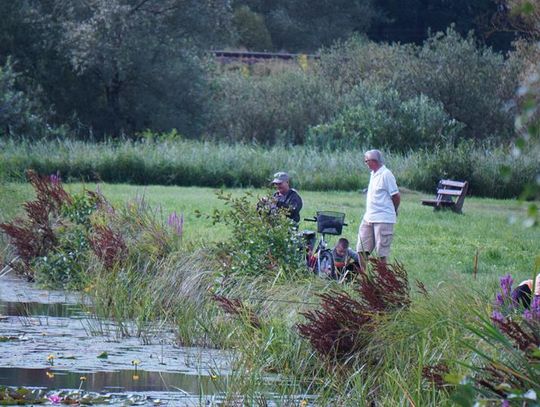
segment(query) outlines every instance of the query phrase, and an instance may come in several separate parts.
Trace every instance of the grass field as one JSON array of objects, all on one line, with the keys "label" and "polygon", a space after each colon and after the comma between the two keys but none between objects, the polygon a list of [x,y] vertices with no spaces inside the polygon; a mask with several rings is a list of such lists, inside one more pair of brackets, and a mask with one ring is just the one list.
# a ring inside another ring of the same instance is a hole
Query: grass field
[{"label": "grass field", "polygon": [[[534,272],[535,259],[540,253],[540,230],[536,228],[525,228],[520,224],[525,212],[525,206],[514,200],[500,200],[477,198],[466,198],[462,216],[448,211],[435,213],[431,208],[421,206],[420,201],[426,194],[405,190],[402,193],[402,204],[396,228],[391,258],[403,263],[412,278],[420,279],[429,286],[435,286],[451,280],[457,280],[480,289],[495,285],[499,276],[509,273],[518,278],[526,278]],[[99,188],[112,203],[120,205],[129,200],[143,197],[164,220],[173,211],[185,214],[184,241],[198,245],[228,239],[228,232],[223,224],[213,225],[208,218],[195,216],[196,210],[209,215],[214,208],[223,208],[223,202],[216,198],[215,189],[192,187],[141,186],[100,184]],[[302,193],[304,204],[301,216],[308,217],[318,210],[332,210],[345,212],[348,225],[342,234],[355,245],[358,226],[365,207],[365,196],[358,192],[316,192],[311,191]],[[0,202],[1,206],[0,219],[5,220],[14,215],[19,203],[31,196],[31,188],[24,184],[8,184]],[[83,188],[96,189],[96,184],[68,184],[67,189],[74,192]],[[231,189],[232,194],[240,195],[248,191],[256,196],[265,194],[267,190],[255,190]],[[478,254],[477,279],[473,278],[474,258]],[[309,229],[314,227],[314,223],[302,222],[299,229]]]}]

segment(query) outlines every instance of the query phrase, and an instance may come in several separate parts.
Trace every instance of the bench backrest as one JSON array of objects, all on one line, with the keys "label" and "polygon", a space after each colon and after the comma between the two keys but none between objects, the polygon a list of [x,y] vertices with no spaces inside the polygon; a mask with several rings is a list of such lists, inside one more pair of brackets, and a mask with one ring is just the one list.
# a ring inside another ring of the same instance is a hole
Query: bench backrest
[{"label": "bench backrest", "polygon": [[440,180],[437,187],[437,201],[449,201],[453,202],[455,196],[456,200],[454,206],[457,211],[461,211],[465,197],[468,187],[468,182],[466,181],[463,182],[451,180]]}]

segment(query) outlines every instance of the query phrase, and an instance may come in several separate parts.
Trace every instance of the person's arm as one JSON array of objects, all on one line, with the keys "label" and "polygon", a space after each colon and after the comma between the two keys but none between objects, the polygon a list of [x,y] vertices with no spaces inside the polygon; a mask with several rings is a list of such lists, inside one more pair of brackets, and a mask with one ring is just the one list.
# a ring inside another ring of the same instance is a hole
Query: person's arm
[{"label": "person's arm", "polygon": [[399,192],[391,196],[392,201],[394,206],[396,215],[398,214],[398,210],[400,203],[400,196]]},{"label": "person's arm", "polygon": [[294,193],[292,197],[291,198],[290,205],[289,203],[292,212],[300,212],[301,208],[302,210],[303,203],[301,198],[298,193]]},{"label": "person's arm", "polygon": [[352,259],[353,262],[360,264],[360,258],[358,254],[359,253],[357,253],[351,249],[348,249],[348,255],[350,259]]}]

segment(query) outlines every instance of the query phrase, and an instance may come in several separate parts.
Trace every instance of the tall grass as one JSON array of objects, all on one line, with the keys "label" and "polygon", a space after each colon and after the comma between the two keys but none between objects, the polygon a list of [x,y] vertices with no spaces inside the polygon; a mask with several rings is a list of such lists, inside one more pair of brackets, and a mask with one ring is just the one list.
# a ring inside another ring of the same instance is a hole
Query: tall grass
[{"label": "tall grass", "polygon": [[[303,190],[360,190],[367,186],[369,175],[364,166],[361,151],[349,150],[332,152],[320,151],[308,146],[279,146],[268,148],[253,145],[184,141],[133,141],[94,143],[68,140],[39,142],[1,140],[0,145],[0,159],[3,163],[3,176],[12,180],[21,180],[26,169],[31,168],[42,174],[60,173],[65,181],[84,180],[99,180],[112,183],[151,184],[189,186],[230,187],[260,187],[268,185],[271,175],[278,170],[286,170],[291,174],[293,186]],[[454,147],[450,146],[438,148],[434,151],[418,151],[405,154],[387,154],[387,166],[393,170],[400,185],[416,190],[433,191],[439,178],[465,179],[469,181],[473,195],[501,198],[517,197],[527,182],[532,183],[540,170],[539,151],[530,151],[519,157],[514,157],[504,147],[482,146],[475,147],[471,143]],[[509,168],[505,176],[500,176],[501,167]]]}]

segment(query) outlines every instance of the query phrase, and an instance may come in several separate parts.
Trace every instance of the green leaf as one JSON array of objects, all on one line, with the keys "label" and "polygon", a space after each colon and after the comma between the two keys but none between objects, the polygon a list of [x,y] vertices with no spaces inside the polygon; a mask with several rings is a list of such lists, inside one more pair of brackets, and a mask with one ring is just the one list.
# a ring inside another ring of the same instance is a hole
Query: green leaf
[{"label": "green leaf", "polygon": [[460,385],[465,377],[463,375],[452,373],[450,373],[445,375],[444,374],[443,378],[446,383],[456,385]]}]

